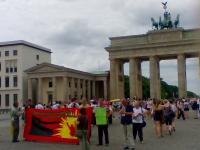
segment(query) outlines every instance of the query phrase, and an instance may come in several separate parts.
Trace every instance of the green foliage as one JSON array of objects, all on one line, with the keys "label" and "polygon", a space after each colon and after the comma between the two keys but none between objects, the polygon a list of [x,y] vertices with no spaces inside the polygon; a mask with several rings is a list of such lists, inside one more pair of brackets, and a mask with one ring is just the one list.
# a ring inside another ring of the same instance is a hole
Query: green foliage
[{"label": "green foliage", "polygon": [[[163,81],[161,77],[161,98],[164,99],[174,98],[178,98],[178,87],[173,85],[169,85],[164,81]],[[149,78],[145,77],[142,77],[143,85],[142,84],[143,90],[143,98],[145,98],[145,99],[150,97],[150,82]],[[130,94],[129,89],[130,89],[129,84],[129,76],[125,76],[124,79],[125,77],[125,96],[126,98],[130,97],[129,92]],[[191,98],[197,97],[199,96],[194,93],[190,91],[187,91],[187,96]]]}]

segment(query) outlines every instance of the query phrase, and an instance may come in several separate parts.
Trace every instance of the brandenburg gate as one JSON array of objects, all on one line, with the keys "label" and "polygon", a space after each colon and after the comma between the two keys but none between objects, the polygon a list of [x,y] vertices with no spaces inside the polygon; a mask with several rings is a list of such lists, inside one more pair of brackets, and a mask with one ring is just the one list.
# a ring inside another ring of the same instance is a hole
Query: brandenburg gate
[{"label": "brandenburg gate", "polygon": [[[170,28],[172,29],[154,30],[142,35],[127,36],[119,37],[114,37],[110,38],[111,42],[111,46],[104,48],[109,52],[110,66],[110,93],[111,99],[120,98],[124,98],[124,77],[123,65],[125,62],[129,62],[130,92],[130,98],[133,98],[135,96],[142,98],[142,84],[141,61],[149,61],[150,67],[150,94],[151,98],[155,98],[160,99],[161,97],[160,67],[159,62],[162,60],[173,59],[177,59],[178,80],[179,96],[181,98],[187,96],[186,65],[186,59],[189,58],[198,57],[199,61],[200,62],[200,33],[200,29],[195,29],[185,30],[182,28]],[[199,68],[200,64],[199,62]]]},{"label": "brandenburg gate", "polygon": [[149,61],[150,67],[150,97],[153,98],[160,99],[161,97],[160,64],[159,66],[161,60],[173,59],[177,59],[179,97],[182,98],[187,96],[186,65],[186,59],[189,58],[198,57],[199,61],[199,70],[200,68],[200,29],[195,29],[185,30],[179,27],[179,20],[180,16],[179,13],[174,21],[172,21],[171,13],[167,11],[167,2],[163,4],[164,11],[163,20],[159,16],[159,22],[156,22],[154,18],[151,18],[153,30],[141,35],[126,36],[120,37],[114,37],[110,38],[111,42],[111,46],[104,48],[109,52],[110,66],[110,99],[120,98],[124,98],[124,69],[123,67],[125,62],[129,62],[129,72],[130,98],[137,97],[142,98],[142,80],[141,61]]}]

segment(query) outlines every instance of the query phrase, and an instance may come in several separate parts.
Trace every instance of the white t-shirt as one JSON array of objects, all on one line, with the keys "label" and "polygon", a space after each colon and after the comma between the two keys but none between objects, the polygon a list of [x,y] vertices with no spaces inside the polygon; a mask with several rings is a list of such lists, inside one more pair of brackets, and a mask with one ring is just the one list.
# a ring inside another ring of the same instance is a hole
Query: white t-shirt
[{"label": "white t-shirt", "polygon": [[52,109],[58,109],[60,105],[58,104],[54,104],[52,107]]},{"label": "white t-shirt", "polygon": [[75,102],[73,102],[69,104],[68,107],[69,108],[79,108],[79,104]]},{"label": "white t-shirt", "polygon": [[177,109],[175,105],[176,104],[171,104],[171,108],[174,113],[175,111],[176,113]]},{"label": "white t-shirt", "polygon": [[41,104],[37,104],[35,107],[35,109],[44,109],[43,105]]},{"label": "white t-shirt", "polygon": [[133,108],[133,113],[132,122],[135,123],[143,123],[143,116],[142,115],[138,115],[139,113],[143,113],[146,112],[146,109],[145,109],[141,107],[137,108]]}]

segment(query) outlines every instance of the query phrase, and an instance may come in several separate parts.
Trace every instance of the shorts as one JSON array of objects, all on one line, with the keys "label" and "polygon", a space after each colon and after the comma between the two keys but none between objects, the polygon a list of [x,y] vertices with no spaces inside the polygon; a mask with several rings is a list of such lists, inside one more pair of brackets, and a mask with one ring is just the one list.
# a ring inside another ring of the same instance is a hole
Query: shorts
[{"label": "shorts", "polygon": [[189,108],[184,108],[184,111],[189,111]]},{"label": "shorts", "polygon": [[165,118],[165,124],[168,125],[172,125],[172,118]]}]

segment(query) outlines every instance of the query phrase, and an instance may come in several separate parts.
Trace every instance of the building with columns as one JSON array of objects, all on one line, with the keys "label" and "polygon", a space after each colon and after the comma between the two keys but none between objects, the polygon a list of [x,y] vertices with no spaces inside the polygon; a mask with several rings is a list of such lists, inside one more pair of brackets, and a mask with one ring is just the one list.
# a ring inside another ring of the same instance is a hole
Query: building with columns
[{"label": "building with columns", "polygon": [[130,92],[130,98],[133,98],[135,96],[142,98],[142,78],[141,63],[144,61],[149,61],[150,73],[150,94],[151,98],[155,98],[160,99],[161,97],[160,65],[160,61],[164,60],[173,59],[177,59],[177,68],[179,95],[180,98],[187,96],[187,90],[186,67],[186,59],[196,57],[199,61],[199,68],[200,66],[200,29],[194,29],[186,30],[182,28],[174,28],[170,29],[167,29],[150,31],[145,34],[119,37],[114,37],[110,38],[111,44],[110,46],[105,48],[109,53],[110,65],[110,99],[120,98],[124,98],[124,83],[123,76],[124,68],[123,70],[124,63],[129,62]]},{"label": "building with columns", "polygon": [[36,103],[40,102],[43,103],[47,103],[52,101],[56,101],[68,102],[70,99],[75,98],[80,99],[84,97],[85,97],[89,100],[93,98],[103,98],[107,99],[109,96],[109,72],[91,73],[76,70],[48,63],[43,63],[39,65],[38,65],[26,70],[25,72],[28,76],[28,98],[33,100]]},{"label": "building with columns", "polygon": [[24,70],[44,62],[46,62],[50,63],[51,61],[51,50],[47,48],[25,41],[19,40],[17,41],[0,42],[0,110],[3,109],[10,109],[13,105],[13,101],[18,101],[20,104],[20,106],[23,102],[23,100],[27,99],[28,95],[27,94],[27,76],[24,72]]}]

